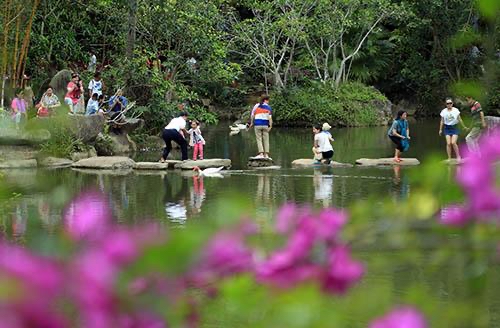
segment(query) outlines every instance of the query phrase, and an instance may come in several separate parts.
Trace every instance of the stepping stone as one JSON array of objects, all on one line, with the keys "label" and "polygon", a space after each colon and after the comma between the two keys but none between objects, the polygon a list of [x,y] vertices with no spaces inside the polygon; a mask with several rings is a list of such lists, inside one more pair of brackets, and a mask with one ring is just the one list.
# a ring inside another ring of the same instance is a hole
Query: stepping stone
[{"label": "stepping stone", "polygon": [[102,169],[114,170],[133,169],[136,163],[131,159],[127,157],[119,156],[102,156],[100,157],[93,157],[81,160],[77,162],[72,164],[73,169],[74,168]]},{"label": "stepping stone", "polygon": [[134,169],[139,170],[164,170],[168,169],[169,165],[169,163],[153,162],[136,162],[134,168]]},{"label": "stepping stone", "polygon": [[270,166],[254,167],[254,169],[259,170],[276,170],[281,169],[281,166],[276,165],[272,165]]},{"label": "stepping stone", "polygon": [[292,162],[292,166],[297,167],[307,167],[316,166],[320,167],[321,166],[342,167],[349,168],[349,167],[353,167],[353,164],[347,163],[342,163],[334,161],[331,161],[330,165],[324,164],[314,164],[315,160],[313,159],[297,159]]},{"label": "stepping stone", "polygon": [[275,163],[274,162],[271,158],[265,158],[249,157],[247,164],[248,167],[256,168],[257,167],[265,167],[274,166]]},{"label": "stepping stone", "polygon": [[387,158],[371,159],[364,158],[356,160],[356,164],[360,166],[388,166],[393,165],[408,166],[412,166],[419,165],[420,163],[418,159],[414,158],[403,158],[401,162],[398,163],[393,160],[393,158]]},{"label": "stepping stone", "polygon": [[447,160],[443,160],[442,163],[448,165],[461,165],[465,163],[466,161],[466,159],[463,159],[459,161],[457,159],[453,158],[454,159]]},{"label": "stepping stone", "polygon": [[70,167],[73,163],[73,161],[69,159],[65,158],[47,157],[44,158],[38,161],[38,166],[42,167],[57,168],[66,167]]},{"label": "stepping stone", "polygon": [[[96,175],[100,175],[121,176],[126,176],[130,174],[134,173],[134,170],[130,168],[126,169],[98,169],[78,168],[74,168],[73,166],[72,171],[78,172],[86,174]],[[146,172],[144,171],[135,171],[138,172]]]},{"label": "stepping stone", "polygon": [[37,166],[37,161],[34,159],[29,159],[25,160],[12,160],[0,161],[0,169],[4,169],[31,168],[36,168]]},{"label": "stepping stone", "polygon": [[205,159],[203,160],[190,160],[184,161],[175,165],[176,170],[177,169],[187,170],[191,170],[196,166],[200,168],[200,169],[221,167],[222,166],[227,169],[231,166],[231,160],[229,159]]}]

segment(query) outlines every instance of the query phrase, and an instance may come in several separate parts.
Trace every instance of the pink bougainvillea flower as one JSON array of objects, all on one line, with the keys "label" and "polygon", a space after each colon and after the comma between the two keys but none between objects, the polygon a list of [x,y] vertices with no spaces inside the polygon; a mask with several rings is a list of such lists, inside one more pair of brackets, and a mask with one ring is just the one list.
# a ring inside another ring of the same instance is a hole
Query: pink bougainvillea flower
[{"label": "pink bougainvillea flower", "polygon": [[339,246],[330,251],[329,258],[328,267],[323,278],[323,288],[328,292],[342,294],[346,292],[351,286],[361,280],[364,274],[364,268],[363,264],[351,258],[350,250],[345,246]]},{"label": "pink bougainvillea flower", "polygon": [[278,211],[276,218],[276,232],[283,234],[287,233],[295,226],[298,214],[298,208],[294,203],[289,203],[282,206]]},{"label": "pink bougainvillea flower", "polygon": [[377,319],[370,323],[369,328],[427,328],[428,326],[426,321],[423,315],[416,309],[412,307],[408,306],[403,306],[405,307],[400,307],[393,310],[389,313],[382,317]]},{"label": "pink bougainvillea flower", "polygon": [[46,297],[53,296],[59,292],[63,287],[63,276],[60,265],[54,260],[33,254],[26,250],[18,246],[0,242],[0,272],[20,281],[24,285],[28,286],[30,290],[30,294],[38,295],[38,293],[42,293]]},{"label": "pink bougainvillea flower", "polygon": [[451,205],[442,209],[439,220],[442,224],[446,225],[457,226],[463,226],[471,221],[472,217],[469,210],[463,206],[459,205]]},{"label": "pink bougainvillea flower", "polygon": [[98,191],[90,190],[81,193],[69,204],[64,214],[64,219],[65,227],[71,237],[77,240],[84,238],[94,238],[100,236],[107,230],[111,223],[111,210],[105,195]]},{"label": "pink bougainvillea flower", "polygon": [[319,217],[320,222],[320,226],[318,230],[318,235],[322,238],[326,240],[330,240],[335,239],[343,227],[347,222],[347,214],[343,211],[336,210],[329,208],[331,209],[325,209],[320,212]]}]

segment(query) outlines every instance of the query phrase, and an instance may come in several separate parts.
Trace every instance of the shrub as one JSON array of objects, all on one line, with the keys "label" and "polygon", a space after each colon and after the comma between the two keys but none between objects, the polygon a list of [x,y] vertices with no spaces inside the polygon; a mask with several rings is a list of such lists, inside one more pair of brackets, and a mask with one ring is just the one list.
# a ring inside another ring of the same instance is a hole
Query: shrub
[{"label": "shrub", "polygon": [[325,85],[318,83],[311,83],[309,86],[298,88],[289,89],[280,93],[276,93],[272,95],[272,106],[275,110],[274,119],[279,125],[300,125],[326,121],[338,126],[350,126],[375,125],[379,123],[380,116],[378,112],[377,104],[385,103],[389,100],[375,88],[359,83],[346,83],[342,85],[337,89],[330,85]]}]

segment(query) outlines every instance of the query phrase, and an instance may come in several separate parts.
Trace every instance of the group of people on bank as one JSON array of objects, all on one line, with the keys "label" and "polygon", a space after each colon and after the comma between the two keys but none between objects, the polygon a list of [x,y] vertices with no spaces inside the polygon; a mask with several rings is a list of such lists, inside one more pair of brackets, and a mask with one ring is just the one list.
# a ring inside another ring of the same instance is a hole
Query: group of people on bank
[{"label": "group of people on bank", "polygon": [[[440,113],[439,135],[444,135],[446,139],[446,148],[449,161],[454,151],[457,161],[462,160],[457,142],[459,133],[458,124],[461,124],[464,129],[469,132],[465,139],[470,150],[475,152],[478,148],[478,140],[482,132],[486,127],[485,117],[479,102],[468,95],[467,103],[470,107],[473,122],[471,128],[466,127],[460,116],[460,111],[453,106],[453,102],[451,98],[446,99],[446,107]],[[182,160],[188,160],[188,144],[186,140],[189,135],[189,145],[193,147],[193,159],[203,159],[203,146],[205,142],[201,134],[200,123],[195,120],[191,122],[191,128],[186,130],[188,112],[181,112],[179,117],[172,119],[165,128],[162,135],[166,145],[160,161],[162,162],[166,160],[172,148],[172,140],[181,146]],[[269,103],[269,95],[263,95],[260,100],[252,109],[248,126],[254,128],[259,153],[253,159],[270,159],[269,133],[273,126],[272,109]],[[411,137],[406,111],[400,110],[387,132],[388,137],[395,145],[394,162],[399,163],[403,161],[401,154],[409,150]],[[314,137],[312,150],[315,164],[330,164],[334,154],[332,143],[334,140],[330,132],[331,126],[327,123],[321,124],[314,124],[312,130]]]},{"label": "group of people on bank", "polygon": [[[487,127],[484,114],[480,103],[470,96],[466,96],[466,100],[469,107],[472,119],[472,128],[467,127],[460,116],[460,112],[457,108],[453,106],[453,101],[450,97],[446,99],[446,107],[440,112],[439,135],[444,135],[446,140],[446,148],[448,160],[452,160],[454,152],[457,161],[461,161],[462,159],[458,145],[458,138],[460,131],[458,125],[460,124],[464,130],[468,131],[466,141],[469,151],[474,152],[478,151],[478,142],[483,130]],[[407,111],[399,111],[396,117],[388,131],[388,136],[396,146],[394,158],[394,162],[402,162],[401,153],[409,150],[410,131],[407,119]]]}]

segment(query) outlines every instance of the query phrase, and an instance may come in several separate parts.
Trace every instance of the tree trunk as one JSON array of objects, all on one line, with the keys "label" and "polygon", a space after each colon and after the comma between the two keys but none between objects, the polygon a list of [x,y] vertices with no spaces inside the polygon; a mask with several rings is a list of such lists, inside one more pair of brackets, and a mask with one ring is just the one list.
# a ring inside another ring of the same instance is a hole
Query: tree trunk
[{"label": "tree trunk", "polygon": [[137,11],[137,0],[129,0],[128,2],[129,6],[128,29],[128,34],[126,52],[126,56],[128,59],[132,59],[134,55],[134,51],[136,36],[136,27],[137,19],[136,15]]}]

